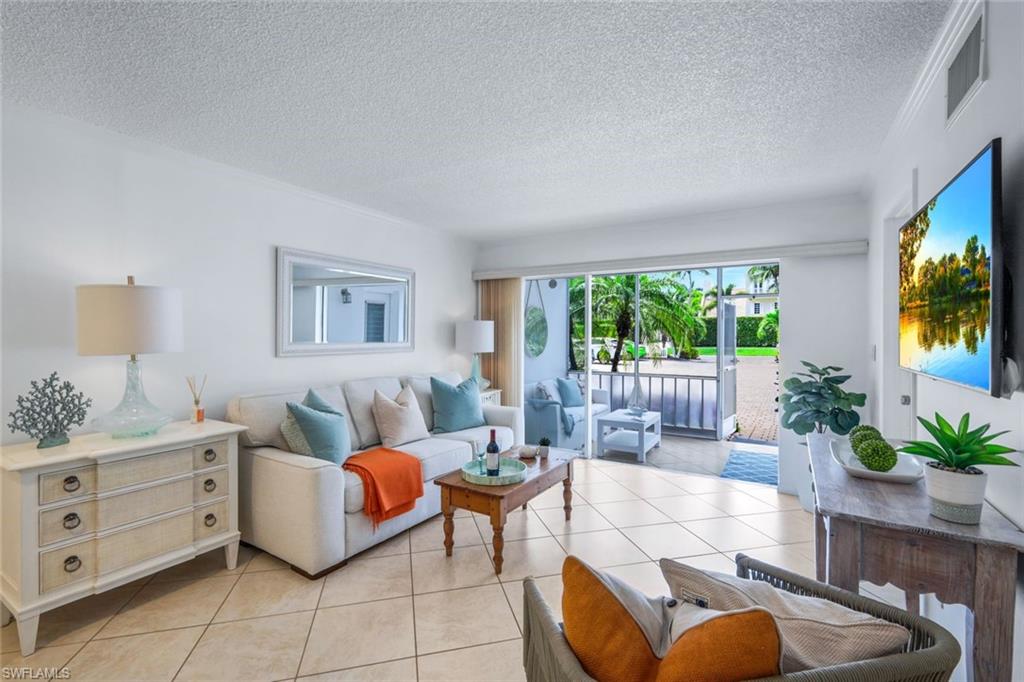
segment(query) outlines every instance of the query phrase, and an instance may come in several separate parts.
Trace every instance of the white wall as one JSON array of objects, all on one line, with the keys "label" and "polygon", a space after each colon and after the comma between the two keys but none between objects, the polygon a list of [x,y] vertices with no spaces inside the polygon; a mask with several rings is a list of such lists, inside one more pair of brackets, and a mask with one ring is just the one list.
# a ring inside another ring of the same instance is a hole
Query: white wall
[{"label": "white wall", "polygon": [[[547,379],[566,376],[568,365],[568,296],[567,279],[556,279],[557,286],[553,289],[549,288],[549,279],[545,278],[537,281],[544,304],[548,326],[548,341],[543,351],[537,358],[524,357],[524,382],[528,384]],[[537,293],[537,284],[532,284],[532,291],[529,295],[531,303],[536,303]]]},{"label": "white wall", "polygon": [[[1011,400],[998,399],[927,378],[917,378],[898,369],[897,234],[901,219],[889,220],[895,216],[909,217],[904,209],[911,203],[913,169],[918,171],[917,203],[921,205],[936,193],[993,138],[1002,137],[1005,234],[1009,239],[1007,254],[1014,272],[1016,320],[1014,337],[1018,358],[1024,359],[1024,189],[1024,39],[1024,3],[989,2],[987,40],[988,78],[955,122],[946,126],[944,65],[940,64],[938,77],[922,92],[919,107],[885,143],[871,178],[870,323],[872,341],[880,349],[872,377],[872,389],[879,399],[875,419],[887,432],[897,436],[922,435],[913,415],[931,416],[936,410],[953,418],[969,410],[975,420],[991,422],[996,429],[1012,431],[1004,442],[1019,449],[1024,448],[1024,394],[1017,392]],[[1017,523],[1024,526],[1024,471],[1002,468],[990,479],[989,499]],[[906,407],[899,404],[900,394],[911,394],[916,380],[916,404]]]},{"label": "white wall", "polygon": [[[76,284],[116,282],[133,273],[139,283],[181,287],[185,304],[185,353],[143,356],[144,383],[151,401],[184,417],[191,402],[183,376],[209,373],[206,401],[211,416],[221,416],[228,397],[239,393],[303,387],[354,377],[444,369],[468,373],[468,358],[454,354],[454,320],[473,317],[476,292],[471,280],[473,244],[235,169],[40,112],[7,106],[3,115],[2,413],[10,412],[15,396],[26,391],[29,381],[57,370],[95,400],[90,419],[115,406],[124,388],[124,357],[77,357],[74,336],[74,288]],[[275,358],[275,250],[278,244],[413,269],[417,274],[416,348],[413,352],[297,358]],[[24,439],[4,431],[4,442]]]},{"label": "white wall", "polygon": [[[866,200],[856,196],[843,196],[685,217],[673,220],[592,231],[547,234],[481,247],[474,270],[483,271],[549,265],[555,274],[561,264],[622,259],[635,259],[751,248],[763,249],[762,260],[773,259],[773,247],[866,239],[869,228]],[[784,258],[780,270],[780,307],[785,307],[781,345],[783,379],[798,367],[801,359],[842,366],[855,375],[849,384],[851,390],[865,391],[870,385],[866,298],[858,293],[866,291],[867,258],[864,254],[832,257]],[[809,487],[806,451],[803,440],[785,431],[780,442],[780,490],[793,493]]]},{"label": "white wall", "polygon": [[[804,359],[820,366],[829,365],[841,366],[852,378],[842,387],[850,391],[866,392],[870,384],[867,324],[868,306],[855,304],[863,298],[846,295],[864,289],[867,270],[867,258],[861,255],[811,258],[785,258],[780,261],[780,305],[785,311],[780,328],[780,377],[786,378],[806,369],[799,362]],[[779,439],[780,466],[779,491],[799,494],[805,507],[810,508],[812,503],[804,438],[780,428]],[[869,407],[861,412],[865,420],[870,411]]]}]

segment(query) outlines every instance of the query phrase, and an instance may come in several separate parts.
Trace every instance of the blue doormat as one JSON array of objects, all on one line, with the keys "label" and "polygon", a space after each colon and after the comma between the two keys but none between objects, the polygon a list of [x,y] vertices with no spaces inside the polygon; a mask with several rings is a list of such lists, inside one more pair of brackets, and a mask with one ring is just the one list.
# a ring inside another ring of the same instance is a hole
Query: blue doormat
[{"label": "blue doormat", "polygon": [[720,477],[730,479],[766,484],[774,486],[778,486],[778,455],[774,454],[747,452],[740,450],[732,450]]}]

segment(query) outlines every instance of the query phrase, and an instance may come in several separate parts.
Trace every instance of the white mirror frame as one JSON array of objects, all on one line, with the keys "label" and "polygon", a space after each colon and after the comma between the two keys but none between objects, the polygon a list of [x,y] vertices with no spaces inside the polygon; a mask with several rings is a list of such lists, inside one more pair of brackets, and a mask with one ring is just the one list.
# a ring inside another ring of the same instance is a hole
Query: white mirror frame
[{"label": "white mirror frame", "polygon": [[[276,353],[278,357],[327,355],[360,353],[403,352],[414,350],[415,308],[415,272],[411,270],[279,246],[277,250],[277,328]],[[406,320],[406,341],[394,343],[292,343],[291,338],[292,314],[291,277],[294,264],[333,267],[353,268],[366,273],[387,277],[407,279],[409,284]]]}]

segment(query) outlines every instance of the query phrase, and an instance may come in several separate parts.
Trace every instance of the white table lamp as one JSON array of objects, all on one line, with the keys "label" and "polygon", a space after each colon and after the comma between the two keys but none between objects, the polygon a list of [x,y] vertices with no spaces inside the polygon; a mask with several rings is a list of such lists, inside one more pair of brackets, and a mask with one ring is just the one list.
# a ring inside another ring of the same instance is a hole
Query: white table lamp
[{"label": "white table lamp", "polygon": [[456,349],[461,352],[473,354],[471,375],[477,382],[481,390],[486,389],[491,383],[487,380],[482,378],[480,364],[480,353],[489,353],[494,352],[494,321],[468,320],[456,322]]},{"label": "white table lamp", "polygon": [[129,276],[127,285],[84,285],[76,287],[77,331],[78,355],[128,355],[126,388],[120,404],[111,412],[92,421],[92,426],[117,438],[148,436],[173,420],[172,416],[150,403],[144,394],[137,354],[179,352],[183,349],[183,312],[181,292],[177,289],[153,286],[135,286],[133,277]]}]

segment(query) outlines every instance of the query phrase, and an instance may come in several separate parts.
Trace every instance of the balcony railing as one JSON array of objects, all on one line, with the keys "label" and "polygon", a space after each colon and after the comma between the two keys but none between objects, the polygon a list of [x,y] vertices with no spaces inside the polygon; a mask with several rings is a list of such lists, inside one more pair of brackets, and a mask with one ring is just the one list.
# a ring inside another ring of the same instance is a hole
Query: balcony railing
[{"label": "balcony railing", "polygon": [[[709,376],[648,373],[641,372],[639,378],[650,410],[661,412],[663,430],[683,432],[700,432],[704,435],[716,435],[717,427],[719,394],[717,377]],[[593,372],[594,387],[609,390],[612,410],[624,408],[633,389],[634,376],[632,372],[623,373]],[[568,374],[573,377],[583,376],[584,372],[575,371]]]}]

